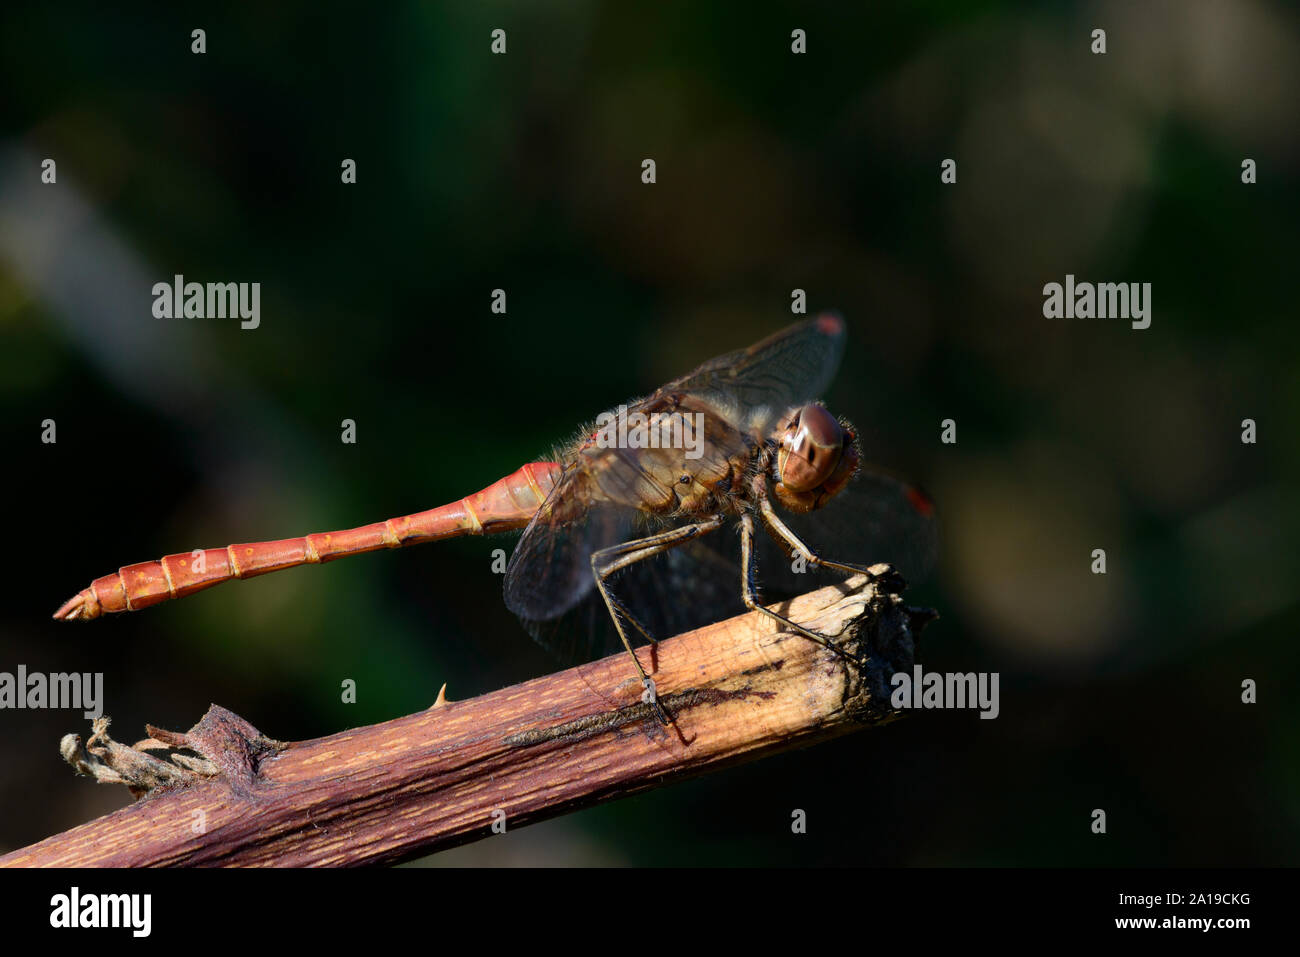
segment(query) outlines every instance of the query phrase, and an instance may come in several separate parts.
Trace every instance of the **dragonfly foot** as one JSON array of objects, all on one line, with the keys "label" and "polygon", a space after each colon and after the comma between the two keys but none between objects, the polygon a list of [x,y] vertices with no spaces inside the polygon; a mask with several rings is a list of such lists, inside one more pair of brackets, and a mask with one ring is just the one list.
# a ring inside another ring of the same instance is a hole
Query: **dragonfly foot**
[{"label": "dragonfly foot", "polygon": [[651,678],[647,677],[643,679],[645,687],[641,698],[642,702],[651,705],[654,709],[661,723],[666,726],[670,723],[666,713],[658,699],[656,686]]}]

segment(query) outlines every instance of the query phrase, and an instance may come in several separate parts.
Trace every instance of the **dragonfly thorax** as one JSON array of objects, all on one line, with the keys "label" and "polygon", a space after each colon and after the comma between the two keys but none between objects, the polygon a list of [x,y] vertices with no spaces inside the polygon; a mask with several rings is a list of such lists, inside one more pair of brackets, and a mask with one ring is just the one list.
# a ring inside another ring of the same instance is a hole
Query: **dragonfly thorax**
[{"label": "dragonfly thorax", "polygon": [[802,513],[821,507],[846,486],[859,467],[860,456],[855,433],[848,423],[837,419],[821,404],[807,404],[791,411],[777,428],[777,454],[774,470],[775,486],[773,491],[783,506],[793,512]]}]

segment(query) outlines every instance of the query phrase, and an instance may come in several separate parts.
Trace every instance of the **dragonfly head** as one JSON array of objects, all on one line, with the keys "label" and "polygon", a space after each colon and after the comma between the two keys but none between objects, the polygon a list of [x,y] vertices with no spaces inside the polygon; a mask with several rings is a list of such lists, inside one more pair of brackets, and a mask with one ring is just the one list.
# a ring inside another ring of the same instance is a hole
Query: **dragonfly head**
[{"label": "dragonfly head", "polygon": [[779,502],[791,512],[802,513],[819,508],[845,487],[858,469],[860,456],[856,435],[849,423],[837,419],[821,404],[807,404],[792,411],[782,422],[777,431],[778,448],[775,469],[775,494]]}]

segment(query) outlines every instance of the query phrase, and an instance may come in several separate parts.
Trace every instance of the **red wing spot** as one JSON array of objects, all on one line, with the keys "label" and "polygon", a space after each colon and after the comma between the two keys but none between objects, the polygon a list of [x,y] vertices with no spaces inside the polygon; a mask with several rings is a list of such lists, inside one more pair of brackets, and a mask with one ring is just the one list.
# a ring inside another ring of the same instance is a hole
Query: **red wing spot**
[{"label": "red wing spot", "polygon": [[843,332],[844,326],[844,322],[839,316],[832,314],[822,314],[815,320],[818,330],[822,333],[829,336],[838,336]]},{"label": "red wing spot", "polygon": [[916,488],[908,486],[906,492],[909,502],[916,511],[927,518],[932,516],[934,512],[934,505],[931,500]]}]

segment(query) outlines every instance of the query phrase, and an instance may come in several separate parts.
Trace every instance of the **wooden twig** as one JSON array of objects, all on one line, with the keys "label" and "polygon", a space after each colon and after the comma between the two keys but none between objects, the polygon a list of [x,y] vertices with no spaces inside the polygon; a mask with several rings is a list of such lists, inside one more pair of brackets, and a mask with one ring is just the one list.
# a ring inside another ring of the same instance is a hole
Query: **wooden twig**
[{"label": "wooden twig", "polygon": [[349,865],[399,862],[541,819],[783,749],[815,743],[896,716],[889,708],[890,675],[912,668],[914,637],[934,613],[906,607],[898,593],[902,585],[891,575],[882,586],[858,578],[796,598],[779,609],[865,659],[855,668],[811,640],[778,631],[770,618],[754,612],[639,650],[673,722],[665,728],[641,700],[641,683],[622,654],[470,700],[438,704],[422,713],[287,746],[267,738],[242,719],[215,705],[186,735],[149,729],[152,738],[133,749],[110,741],[102,724],[85,747],[74,735],[64,741],[65,756],[85,773],[127,784],[145,795],[133,805],[0,858],[4,866]]}]

